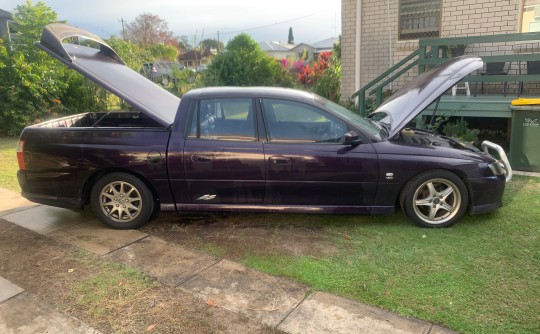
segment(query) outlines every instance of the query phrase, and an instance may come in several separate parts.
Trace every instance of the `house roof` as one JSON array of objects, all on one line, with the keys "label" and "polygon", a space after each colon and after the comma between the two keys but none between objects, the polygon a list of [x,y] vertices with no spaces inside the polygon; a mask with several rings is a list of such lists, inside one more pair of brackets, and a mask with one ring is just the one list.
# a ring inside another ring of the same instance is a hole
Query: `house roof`
[{"label": "house roof", "polygon": [[320,41],[310,45],[316,49],[332,49],[334,44],[338,43],[339,42],[339,38],[332,37]]},{"label": "house roof", "polygon": [[314,52],[327,51],[331,51],[333,47],[333,45],[339,42],[338,38],[331,37],[314,43],[301,43],[295,46],[294,49],[297,50],[302,49],[307,47],[312,48]]},{"label": "house roof", "polygon": [[202,53],[200,51],[196,50],[191,50],[180,55],[178,57],[179,60],[198,60],[209,57],[213,55],[211,51],[209,49],[205,49]]},{"label": "house roof", "polygon": [[262,51],[268,52],[273,51],[288,51],[295,47],[295,45],[284,42],[278,41],[263,41],[265,42],[260,42],[259,45]]},{"label": "house roof", "polygon": [[11,12],[0,9],[0,18],[2,18],[11,20],[12,18],[12,14]]}]

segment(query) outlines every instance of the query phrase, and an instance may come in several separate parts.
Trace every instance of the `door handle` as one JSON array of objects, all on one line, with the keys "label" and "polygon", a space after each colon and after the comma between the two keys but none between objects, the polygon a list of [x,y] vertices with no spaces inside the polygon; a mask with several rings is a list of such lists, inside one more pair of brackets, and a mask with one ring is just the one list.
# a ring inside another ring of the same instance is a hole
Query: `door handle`
[{"label": "door handle", "polygon": [[210,162],[215,158],[212,156],[206,155],[202,155],[194,154],[196,155],[191,155],[191,161],[195,163],[201,163]]},{"label": "door handle", "polygon": [[291,164],[292,162],[293,161],[289,158],[278,156],[274,156],[276,157],[270,157],[270,162],[271,160],[272,164],[276,165]]}]

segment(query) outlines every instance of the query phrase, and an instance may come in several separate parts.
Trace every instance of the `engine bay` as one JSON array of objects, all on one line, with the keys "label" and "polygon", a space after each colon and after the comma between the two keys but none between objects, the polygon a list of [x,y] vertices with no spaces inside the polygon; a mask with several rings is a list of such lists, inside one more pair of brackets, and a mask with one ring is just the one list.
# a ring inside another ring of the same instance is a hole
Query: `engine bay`
[{"label": "engine bay", "polygon": [[436,134],[427,131],[414,128],[404,128],[395,139],[395,141],[401,142],[413,145],[424,146],[435,146],[451,148],[468,150],[477,152],[480,150],[469,143],[461,141],[457,139]]}]

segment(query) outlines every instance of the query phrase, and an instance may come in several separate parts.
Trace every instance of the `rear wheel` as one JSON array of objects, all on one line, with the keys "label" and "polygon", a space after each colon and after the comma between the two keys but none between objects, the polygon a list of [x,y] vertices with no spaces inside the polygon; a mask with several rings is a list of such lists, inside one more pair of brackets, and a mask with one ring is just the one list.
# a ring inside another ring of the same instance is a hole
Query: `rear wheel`
[{"label": "rear wheel", "polygon": [[466,186],[461,179],[451,172],[441,170],[428,172],[422,174],[410,181],[404,190],[404,199],[403,204],[406,215],[417,224],[423,227],[448,227],[458,222],[463,216],[467,208],[468,202],[468,194]]},{"label": "rear wheel", "polygon": [[106,175],[97,181],[92,189],[91,196],[91,205],[94,213],[102,222],[111,227],[117,229],[132,229],[140,227],[150,219],[154,209],[154,201],[153,194],[141,180],[131,174],[123,173],[112,173]]}]

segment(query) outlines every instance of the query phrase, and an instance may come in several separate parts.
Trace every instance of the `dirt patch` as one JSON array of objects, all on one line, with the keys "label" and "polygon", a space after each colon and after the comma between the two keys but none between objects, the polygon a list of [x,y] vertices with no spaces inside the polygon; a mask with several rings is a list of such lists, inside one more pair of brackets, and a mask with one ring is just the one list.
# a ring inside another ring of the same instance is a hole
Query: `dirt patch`
[{"label": "dirt patch", "polygon": [[[246,254],[306,256],[317,258],[330,257],[338,252],[333,235],[319,226],[312,226],[305,224],[297,216],[283,217],[286,215],[250,214],[177,214],[163,213],[142,228],[141,230],[173,243],[177,243],[191,247],[236,261],[241,260]],[[300,221],[294,224],[294,220]]]},{"label": "dirt patch", "polygon": [[[194,296],[172,287],[167,287],[135,270],[107,261],[100,257],[35,233],[0,219],[0,275],[23,288],[26,292],[34,295],[52,305],[62,312],[78,318],[105,333],[278,333],[282,333],[245,317],[217,307],[209,306]],[[88,295],[94,292],[98,298],[94,300]],[[101,290],[108,292],[100,295]]]}]

